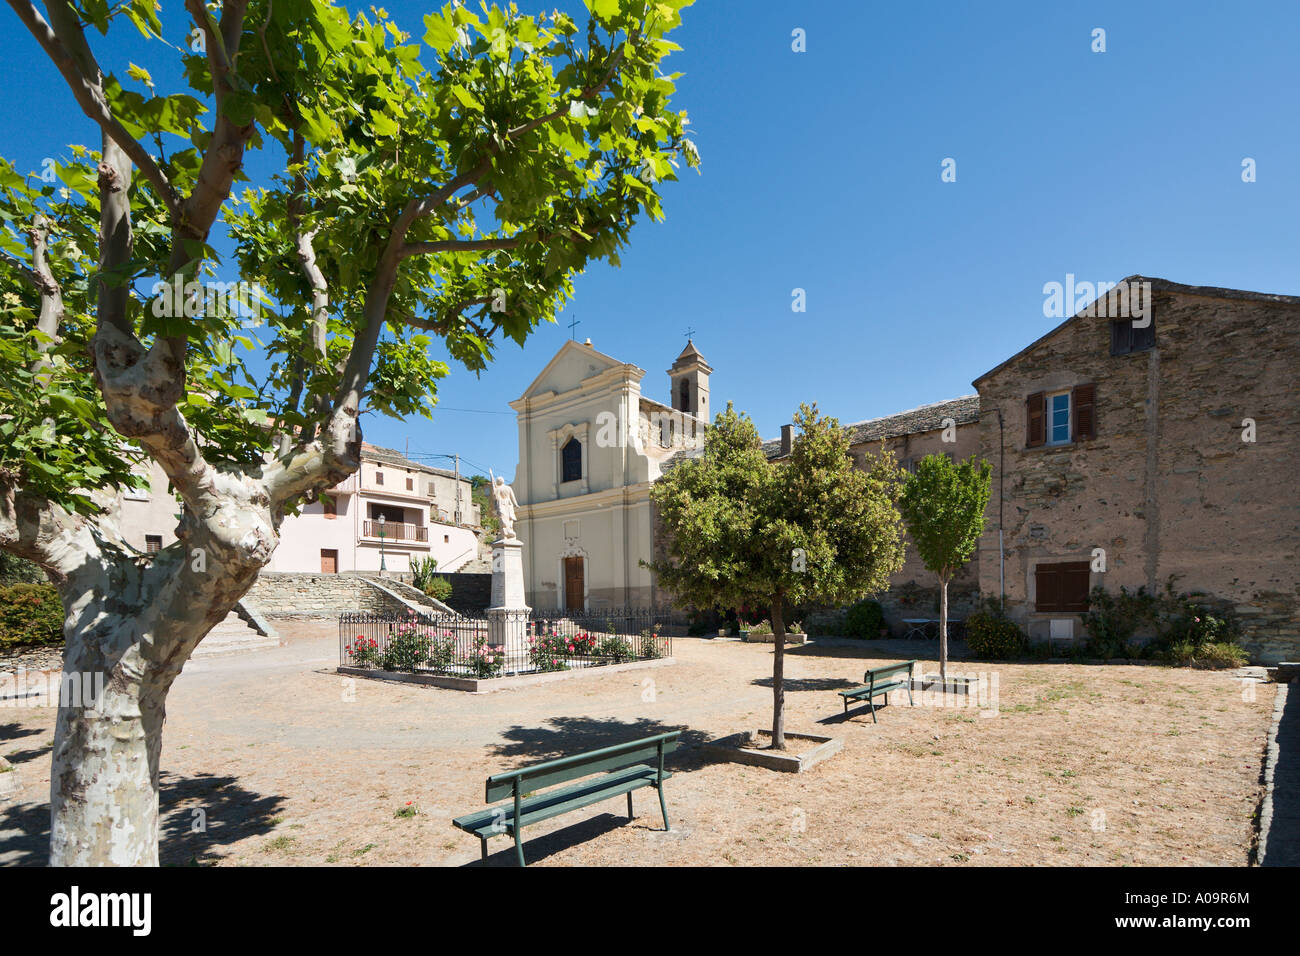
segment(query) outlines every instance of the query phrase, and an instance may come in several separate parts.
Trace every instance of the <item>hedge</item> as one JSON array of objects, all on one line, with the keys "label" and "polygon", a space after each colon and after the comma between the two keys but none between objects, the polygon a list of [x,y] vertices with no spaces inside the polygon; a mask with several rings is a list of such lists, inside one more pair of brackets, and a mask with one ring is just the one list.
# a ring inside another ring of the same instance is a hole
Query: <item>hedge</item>
[{"label": "hedge", "polygon": [[55,588],[48,584],[21,583],[0,588],[0,648],[9,648],[21,645],[57,645],[63,642],[64,610]]}]

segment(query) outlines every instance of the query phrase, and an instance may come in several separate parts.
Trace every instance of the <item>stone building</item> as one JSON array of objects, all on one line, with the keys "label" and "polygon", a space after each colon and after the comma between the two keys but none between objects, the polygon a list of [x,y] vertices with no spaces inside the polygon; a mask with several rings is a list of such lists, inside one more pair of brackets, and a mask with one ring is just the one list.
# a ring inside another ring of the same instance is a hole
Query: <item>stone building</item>
[{"label": "stone building", "polygon": [[981,591],[997,596],[1004,580],[1008,610],[1035,637],[1076,635],[1090,586],[1162,589],[1172,576],[1178,590],[1199,591],[1234,604],[1247,627],[1247,646],[1256,660],[1271,662],[1296,655],[1300,642],[1299,580],[1300,508],[1295,498],[1300,470],[1300,297],[1184,285],[1136,276],[1119,285],[1149,287],[1146,318],[1110,318],[1123,311],[1116,292],[1110,293],[974,381],[979,393],[980,454],[993,464],[992,496],[977,561]]}]

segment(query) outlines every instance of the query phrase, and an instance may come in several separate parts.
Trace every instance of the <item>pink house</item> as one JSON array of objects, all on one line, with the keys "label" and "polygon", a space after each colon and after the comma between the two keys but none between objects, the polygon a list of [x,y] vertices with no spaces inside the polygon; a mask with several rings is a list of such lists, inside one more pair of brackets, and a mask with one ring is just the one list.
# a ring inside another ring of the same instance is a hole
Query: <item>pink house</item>
[{"label": "pink house", "polygon": [[285,518],[280,530],[281,540],[267,571],[332,573],[358,571],[408,572],[412,558],[434,557],[439,571],[454,572],[478,556],[478,539],[474,530],[480,523],[479,507],[472,502],[470,481],[451,472],[413,462],[396,451],[364,443],[361,470],[330,490],[328,498],[304,506],[298,515]]}]

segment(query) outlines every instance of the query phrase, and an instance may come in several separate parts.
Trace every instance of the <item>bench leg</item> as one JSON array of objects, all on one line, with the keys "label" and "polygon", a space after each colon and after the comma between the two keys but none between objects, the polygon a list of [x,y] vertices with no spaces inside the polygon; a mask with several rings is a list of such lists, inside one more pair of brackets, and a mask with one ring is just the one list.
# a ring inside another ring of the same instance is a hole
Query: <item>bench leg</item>
[{"label": "bench leg", "polygon": [[664,822],[664,827],[665,831],[671,830],[668,820],[666,810],[666,804],[662,784],[657,787],[661,809]]},{"label": "bench leg", "polygon": [[629,790],[627,794],[628,816],[630,820],[634,818],[633,803],[632,794]]},{"label": "bench leg", "polygon": [[909,681],[907,686],[907,690],[909,698],[909,706],[914,706],[914,701],[912,693],[911,680],[909,676]]},{"label": "bench leg", "polygon": [[871,710],[871,714],[873,718],[873,723],[879,723],[876,714],[876,709],[874,703],[874,698],[871,699],[869,699],[869,706]]},{"label": "bench leg", "polygon": [[485,863],[488,855],[487,844],[487,837],[480,837],[481,843],[481,861]]},{"label": "bench leg", "polygon": [[525,867],[526,864],[523,852],[520,833],[518,827],[514,831],[514,836],[517,860],[519,867]]}]

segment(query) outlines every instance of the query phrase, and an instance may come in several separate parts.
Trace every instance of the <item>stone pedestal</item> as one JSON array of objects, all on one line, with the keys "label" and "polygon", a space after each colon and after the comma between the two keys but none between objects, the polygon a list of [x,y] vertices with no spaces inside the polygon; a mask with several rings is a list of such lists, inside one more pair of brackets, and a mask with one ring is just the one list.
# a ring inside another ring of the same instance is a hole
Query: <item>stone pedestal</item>
[{"label": "stone pedestal", "polygon": [[508,655],[511,651],[521,651],[525,648],[529,609],[525,602],[522,559],[522,543],[518,538],[498,539],[492,543],[492,581],[491,602],[486,612],[489,623],[489,643],[494,646],[505,646]]}]

